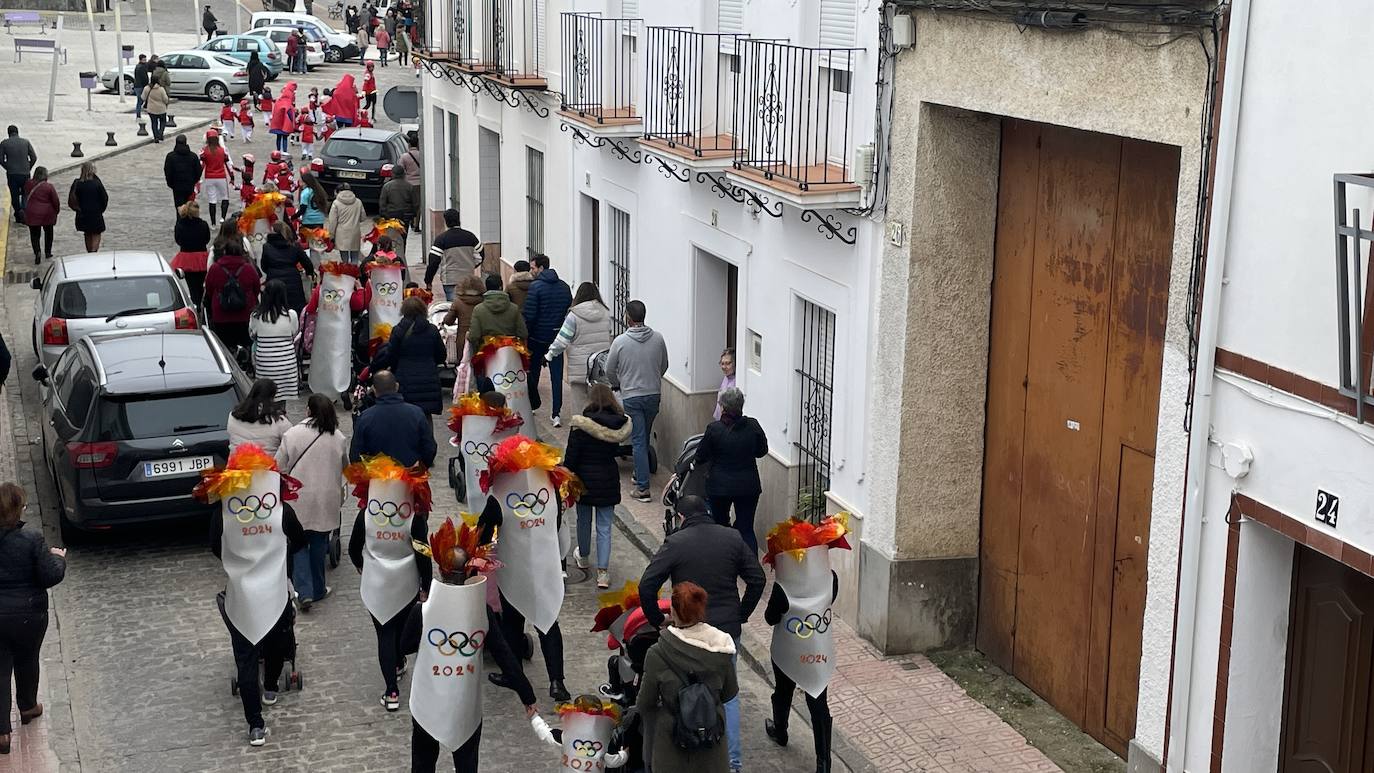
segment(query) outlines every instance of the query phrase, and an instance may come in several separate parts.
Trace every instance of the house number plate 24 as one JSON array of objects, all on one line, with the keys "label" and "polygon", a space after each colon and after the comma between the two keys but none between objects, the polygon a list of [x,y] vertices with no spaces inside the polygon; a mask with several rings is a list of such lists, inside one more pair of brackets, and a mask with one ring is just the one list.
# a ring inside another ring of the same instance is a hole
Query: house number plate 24
[{"label": "house number plate 24", "polygon": [[1339,497],[1333,494],[1319,489],[1317,493],[1315,520],[1325,524],[1333,529],[1337,527],[1339,504]]}]

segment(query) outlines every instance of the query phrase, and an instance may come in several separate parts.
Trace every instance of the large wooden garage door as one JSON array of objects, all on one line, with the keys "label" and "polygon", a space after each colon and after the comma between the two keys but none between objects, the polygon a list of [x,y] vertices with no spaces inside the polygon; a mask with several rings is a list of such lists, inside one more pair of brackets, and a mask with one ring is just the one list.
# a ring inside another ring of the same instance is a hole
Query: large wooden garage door
[{"label": "large wooden garage door", "polygon": [[1134,730],[1158,402],[1179,161],[1177,148],[1009,119],[1003,125],[990,348],[982,526],[978,647],[1095,737],[1122,755]]},{"label": "large wooden garage door", "polygon": [[1374,659],[1374,580],[1307,548],[1299,547],[1295,562],[1295,577],[1289,637],[1280,773],[1363,773],[1374,769],[1374,716],[1371,710],[1371,666]]}]

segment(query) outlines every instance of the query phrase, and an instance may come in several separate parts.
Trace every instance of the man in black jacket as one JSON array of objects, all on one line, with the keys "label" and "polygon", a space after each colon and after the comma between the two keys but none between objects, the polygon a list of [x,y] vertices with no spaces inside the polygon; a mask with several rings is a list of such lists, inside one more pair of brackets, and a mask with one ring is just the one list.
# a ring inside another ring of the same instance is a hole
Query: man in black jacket
[{"label": "man in black jacket", "polygon": [[183,134],[176,137],[173,150],[168,153],[164,162],[164,176],[166,184],[172,191],[175,208],[179,208],[189,200],[201,176],[202,164],[197,154],[190,149],[186,136]]},{"label": "man in black jacket", "polygon": [[383,453],[405,467],[419,463],[428,469],[433,466],[437,452],[437,445],[430,417],[418,407],[406,402],[399,393],[397,378],[389,371],[383,370],[373,374],[372,383],[377,402],[361,414],[355,424],[349,459],[357,463],[362,457]]},{"label": "man in black jacket", "polygon": [[149,85],[149,67],[146,54],[139,54],[138,63],[134,69],[133,78],[133,91],[136,99],[135,112],[136,119],[141,119],[144,101],[143,97],[144,89]]},{"label": "man in black jacket", "polygon": [[201,24],[206,34],[207,41],[215,36],[217,29],[217,19],[211,10],[211,6],[207,4],[204,7]]},{"label": "man in black jacket", "polygon": [[[705,499],[690,494],[679,501],[677,511],[681,525],[667,537],[644,571],[639,584],[640,603],[648,623],[661,628],[666,618],[657,605],[660,587],[667,581],[673,584],[689,581],[701,586],[707,593],[706,622],[732,636],[738,645],[743,625],[754,612],[762,597],[766,578],[754,551],[747,546],[737,530],[716,523],[708,511]],[[742,764],[739,726],[740,708],[738,696],[725,704],[731,770],[739,770]],[[738,595],[738,579],[746,582],[743,598]]]}]

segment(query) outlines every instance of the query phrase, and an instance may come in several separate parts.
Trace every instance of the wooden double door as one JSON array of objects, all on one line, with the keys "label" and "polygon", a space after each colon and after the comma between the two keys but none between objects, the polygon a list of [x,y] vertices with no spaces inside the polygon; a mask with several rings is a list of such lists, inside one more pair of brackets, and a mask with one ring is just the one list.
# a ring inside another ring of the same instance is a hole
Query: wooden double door
[{"label": "wooden double door", "polygon": [[1176,147],[1009,119],[1003,125],[988,376],[977,646],[1066,716],[1121,755],[1134,734],[1158,406],[1180,155]]}]

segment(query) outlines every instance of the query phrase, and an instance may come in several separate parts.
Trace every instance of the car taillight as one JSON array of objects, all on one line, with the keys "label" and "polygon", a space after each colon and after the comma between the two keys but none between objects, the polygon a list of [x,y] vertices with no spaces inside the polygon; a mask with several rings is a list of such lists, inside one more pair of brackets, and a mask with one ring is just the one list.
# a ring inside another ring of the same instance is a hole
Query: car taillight
[{"label": "car taillight", "polygon": [[312,171],[318,173],[324,171],[325,167],[323,160],[319,158],[314,158],[311,162],[310,166]]},{"label": "car taillight", "polygon": [[267,58],[271,61],[275,61],[278,57],[278,54],[276,53],[269,53]]},{"label": "car taillight", "polygon": [[248,74],[246,70],[241,70],[234,73],[233,77],[240,78],[246,78]]},{"label": "car taillight", "polygon": [[55,317],[51,317],[42,324],[42,341],[44,346],[64,346],[69,344],[69,340],[66,321]]},{"label": "car taillight", "polygon": [[68,445],[69,457],[74,468],[81,469],[96,469],[111,466],[114,462],[117,455],[118,445],[112,442],[104,442],[90,443],[79,442]]},{"label": "car taillight", "polygon": [[198,326],[198,322],[194,311],[188,307],[184,307],[175,311],[174,316],[175,325],[173,329],[180,330],[195,330]]}]

